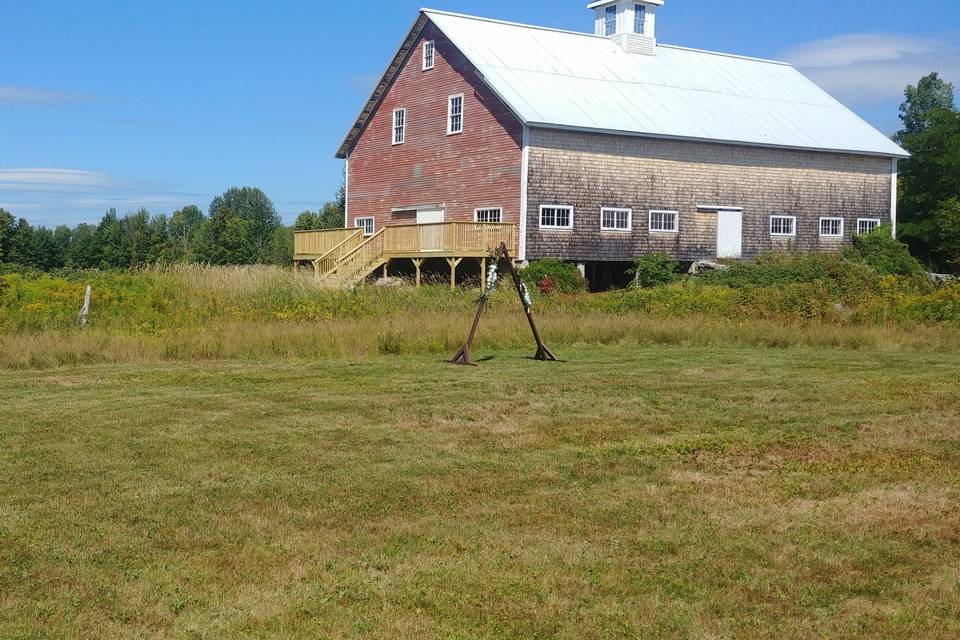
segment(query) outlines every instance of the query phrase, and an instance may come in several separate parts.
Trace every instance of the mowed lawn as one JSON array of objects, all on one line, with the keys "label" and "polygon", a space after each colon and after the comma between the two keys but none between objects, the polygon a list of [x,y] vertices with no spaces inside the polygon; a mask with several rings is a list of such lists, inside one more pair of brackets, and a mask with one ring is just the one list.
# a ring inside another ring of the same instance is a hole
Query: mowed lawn
[{"label": "mowed lawn", "polygon": [[568,363],[543,364],[503,351],[477,368],[454,368],[427,356],[382,357],[355,362],[286,361],[108,366],[0,373],[0,639],[53,638],[446,638],[926,638],[960,638],[960,360],[957,355],[826,350],[602,347],[560,350]]}]

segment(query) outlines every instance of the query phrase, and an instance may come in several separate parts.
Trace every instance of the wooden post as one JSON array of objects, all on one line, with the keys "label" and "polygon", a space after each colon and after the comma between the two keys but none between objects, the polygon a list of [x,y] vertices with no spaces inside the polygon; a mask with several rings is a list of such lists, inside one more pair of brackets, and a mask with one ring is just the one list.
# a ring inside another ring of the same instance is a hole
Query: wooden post
[{"label": "wooden post", "polygon": [[421,267],[424,259],[411,258],[415,267],[416,273],[416,287],[419,288],[421,287]]},{"label": "wooden post", "polygon": [[313,263],[314,268],[314,272],[315,278],[319,279],[321,277],[319,260],[315,260]]},{"label": "wooden post", "polygon": [[447,258],[447,261],[450,267],[451,271],[451,290],[456,290],[456,270],[458,266],[462,260],[462,258]]},{"label": "wooden post", "polygon": [[483,256],[480,260],[481,274],[481,291],[485,292],[487,287],[487,258]]},{"label": "wooden post", "polygon": [[383,277],[385,280],[388,276],[388,267],[390,260],[388,259],[384,262],[383,269]]},{"label": "wooden post", "polygon": [[85,328],[87,324],[90,306],[91,292],[92,290],[90,285],[87,285],[85,293],[84,303],[78,318],[78,323],[81,329]]}]

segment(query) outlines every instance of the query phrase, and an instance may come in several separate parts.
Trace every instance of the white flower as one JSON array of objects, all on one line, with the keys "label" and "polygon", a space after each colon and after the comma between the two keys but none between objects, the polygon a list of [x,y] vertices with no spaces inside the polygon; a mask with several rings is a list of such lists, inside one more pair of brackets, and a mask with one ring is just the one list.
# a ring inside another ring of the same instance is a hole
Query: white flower
[{"label": "white flower", "polygon": [[487,277],[487,286],[484,294],[487,295],[494,289],[499,278],[497,266],[497,262],[493,262],[488,266]]},{"label": "white flower", "polygon": [[521,287],[521,292],[525,309],[529,311],[532,309],[532,300],[529,292],[527,288],[525,283],[521,282],[520,289]]}]

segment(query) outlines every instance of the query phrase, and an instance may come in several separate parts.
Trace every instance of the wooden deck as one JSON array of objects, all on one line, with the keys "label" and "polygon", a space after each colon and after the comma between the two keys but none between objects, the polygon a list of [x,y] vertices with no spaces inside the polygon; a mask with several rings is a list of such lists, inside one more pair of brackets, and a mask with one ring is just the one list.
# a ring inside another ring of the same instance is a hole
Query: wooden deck
[{"label": "wooden deck", "polygon": [[486,258],[503,242],[512,253],[516,251],[516,227],[511,223],[445,222],[441,223],[386,226],[370,237],[364,237],[360,229],[344,229],[296,232],[295,237],[294,260],[296,264],[311,263],[317,277],[329,281],[331,285],[348,286],[363,280],[379,268],[388,266],[391,260],[410,259],[416,271],[416,282],[420,285],[420,271],[424,260],[431,258],[446,258],[451,270],[451,287],[456,285],[456,268],[465,257],[481,259],[481,269],[484,275]]}]

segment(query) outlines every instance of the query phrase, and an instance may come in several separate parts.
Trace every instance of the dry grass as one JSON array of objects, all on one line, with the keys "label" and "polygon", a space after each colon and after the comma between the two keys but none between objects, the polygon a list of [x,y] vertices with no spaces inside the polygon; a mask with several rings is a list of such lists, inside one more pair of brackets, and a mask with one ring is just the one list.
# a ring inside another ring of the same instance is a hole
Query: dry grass
[{"label": "dry grass", "polygon": [[[334,319],[313,322],[273,321],[223,321],[198,327],[175,328],[147,334],[75,330],[0,334],[0,369],[45,368],[78,364],[216,360],[251,360],[281,358],[320,360],[366,357],[373,355],[451,355],[463,344],[472,318],[470,309],[463,311],[430,311],[393,314],[384,318]],[[778,348],[817,347],[888,352],[912,351],[960,353],[960,330],[952,327],[917,327],[909,329],[894,326],[752,320],[741,321],[693,317],[681,321],[635,315],[615,315],[549,309],[536,314],[547,341],[558,349],[596,345],[615,345],[625,347],[668,345],[691,346],[732,346]],[[478,351],[495,349],[530,349],[531,337],[524,317],[516,309],[498,308],[485,315],[476,344]]]},{"label": "dry grass", "polygon": [[[710,346],[708,334],[725,341],[737,325],[660,332],[681,337],[668,347],[654,325],[636,321],[623,344],[577,346],[577,329],[561,339],[568,362],[548,365],[522,359],[523,350],[486,350],[494,359],[477,369],[449,367],[433,355],[407,354],[314,362],[245,351],[255,361],[166,362],[87,366],[0,372],[0,522],[0,636],[4,638],[662,638],[905,638],[952,639],[960,636],[960,370],[955,353],[915,352],[904,335],[887,344],[892,350],[792,347]],[[330,353],[371,352],[377,343],[345,327],[323,329],[348,342]],[[512,336],[512,318],[485,324],[488,336]],[[230,333],[217,357],[256,340]],[[309,342],[308,331],[281,324],[283,340]],[[595,336],[603,327],[589,322],[582,332]],[[752,329],[773,337],[775,327]]]}]

